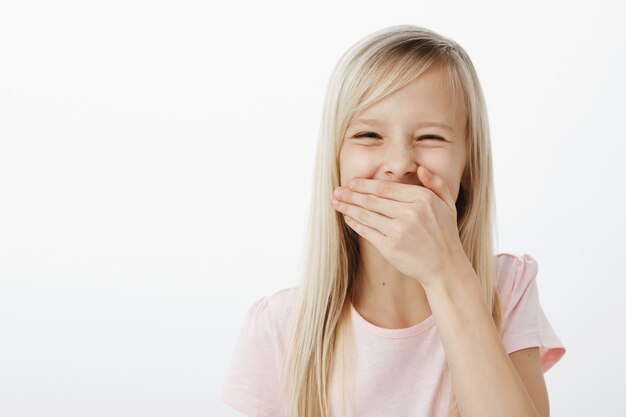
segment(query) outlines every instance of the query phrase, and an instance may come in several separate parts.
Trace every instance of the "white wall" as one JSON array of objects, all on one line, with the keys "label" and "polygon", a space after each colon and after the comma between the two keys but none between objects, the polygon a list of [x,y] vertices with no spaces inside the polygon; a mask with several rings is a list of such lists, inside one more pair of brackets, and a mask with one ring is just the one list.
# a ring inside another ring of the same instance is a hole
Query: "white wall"
[{"label": "white wall", "polygon": [[322,100],[330,72],[340,55],[362,36],[389,25],[407,23],[428,27],[458,41],[470,53],[486,95],[493,142],[500,250],[532,254],[539,263],[538,283],[543,310],[569,351],[546,375],[553,416],[618,416],[626,374],[624,325],[625,191],[626,35],[617,2],[460,2],[456,3],[355,1],[333,2],[145,2],[127,0],[103,2],[0,2],[0,413],[3,417],[164,416],[239,415],[216,398],[247,307],[260,296],[297,284],[295,276],[301,254]]}]

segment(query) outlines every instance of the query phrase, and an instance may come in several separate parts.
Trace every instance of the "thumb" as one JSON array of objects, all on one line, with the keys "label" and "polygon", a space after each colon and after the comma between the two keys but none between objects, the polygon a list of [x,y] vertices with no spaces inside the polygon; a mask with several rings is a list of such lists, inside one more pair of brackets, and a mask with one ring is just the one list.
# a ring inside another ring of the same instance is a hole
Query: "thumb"
[{"label": "thumb", "polygon": [[421,165],[418,169],[417,173],[424,186],[433,192],[450,207],[451,211],[456,211],[455,202],[452,198],[450,191],[444,179],[432,171]]},{"label": "thumb", "polygon": [[[432,177],[433,177],[432,171],[428,170],[424,165],[420,165],[417,172],[419,179],[423,181],[421,182],[426,182],[430,185],[432,181]],[[420,170],[421,168],[421,172],[420,174]]]}]

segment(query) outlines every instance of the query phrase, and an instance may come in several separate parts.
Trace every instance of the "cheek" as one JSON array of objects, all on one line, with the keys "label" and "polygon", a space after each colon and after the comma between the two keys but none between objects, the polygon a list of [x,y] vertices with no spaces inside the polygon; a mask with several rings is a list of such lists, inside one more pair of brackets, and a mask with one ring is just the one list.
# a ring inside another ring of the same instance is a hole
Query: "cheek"
[{"label": "cheek", "polygon": [[340,180],[342,185],[345,185],[354,178],[372,178],[375,174],[377,167],[376,158],[371,155],[366,149],[360,149],[357,147],[348,147],[343,149],[339,156],[339,166]]},{"label": "cheek", "polygon": [[454,196],[459,187],[464,167],[460,165],[457,161],[448,154],[442,154],[437,155],[431,154],[432,158],[425,157],[422,162],[426,167],[430,169],[438,175],[443,178],[451,193]]}]

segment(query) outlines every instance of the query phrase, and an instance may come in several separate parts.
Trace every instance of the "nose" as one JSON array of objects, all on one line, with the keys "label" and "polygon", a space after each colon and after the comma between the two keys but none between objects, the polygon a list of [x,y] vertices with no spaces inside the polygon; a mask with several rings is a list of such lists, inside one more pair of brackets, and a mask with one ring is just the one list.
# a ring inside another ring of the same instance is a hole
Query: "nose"
[{"label": "nose", "polygon": [[390,181],[403,182],[409,182],[413,183],[417,182],[417,171],[418,163],[416,159],[415,151],[406,146],[400,145],[389,145],[386,150],[383,168],[385,175]]}]

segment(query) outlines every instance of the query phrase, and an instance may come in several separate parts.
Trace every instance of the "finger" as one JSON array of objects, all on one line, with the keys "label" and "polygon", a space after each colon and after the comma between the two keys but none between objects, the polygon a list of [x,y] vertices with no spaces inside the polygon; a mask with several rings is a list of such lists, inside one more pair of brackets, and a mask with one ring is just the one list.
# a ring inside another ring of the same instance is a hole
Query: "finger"
[{"label": "finger", "polygon": [[371,242],[375,247],[379,249],[383,247],[385,236],[376,230],[368,226],[361,223],[349,216],[345,215],[344,214],[344,218],[347,224],[361,236]]},{"label": "finger", "polygon": [[341,213],[354,219],[361,224],[370,228],[385,237],[389,234],[393,219],[380,214],[374,211],[371,211],[366,208],[343,201],[338,200],[334,207]]},{"label": "finger", "polygon": [[456,206],[446,182],[441,176],[421,165],[417,171],[418,176],[426,188],[434,192],[452,211],[456,212]]},{"label": "finger", "polygon": [[416,200],[415,195],[416,187],[412,185],[380,180],[361,178],[354,178],[349,184],[349,189],[357,192],[364,193],[373,194],[377,196],[396,201],[410,203]]},{"label": "finger", "polygon": [[361,207],[374,212],[378,213],[391,219],[398,219],[406,209],[402,202],[381,197],[374,194],[363,193],[351,190],[346,187],[340,187],[341,195],[334,197],[341,201]]}]

